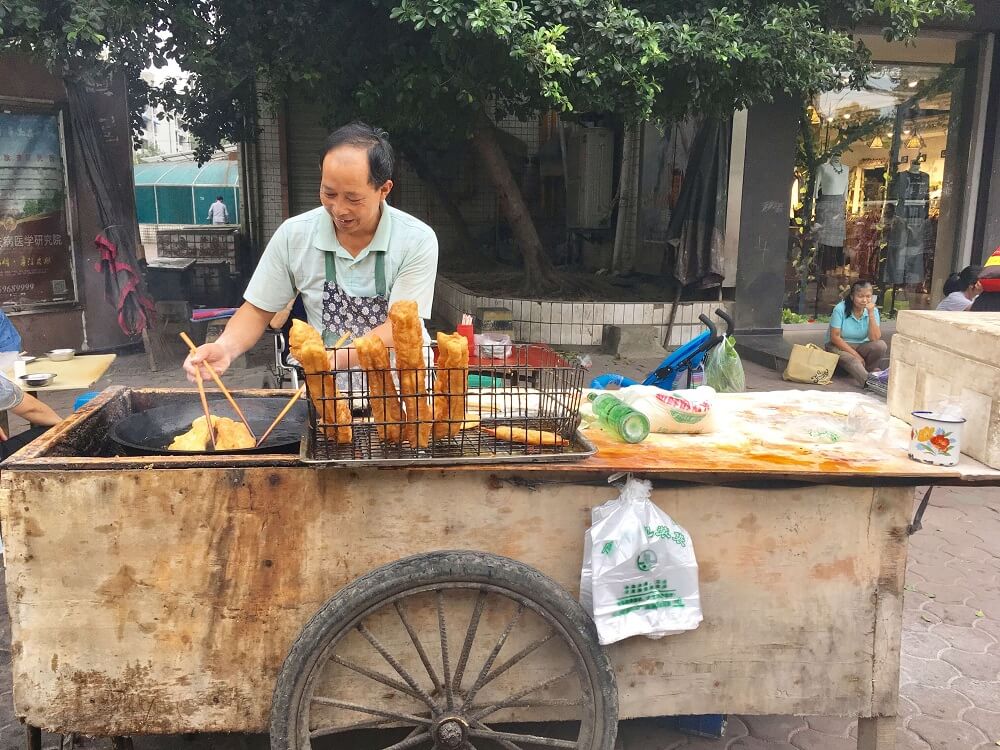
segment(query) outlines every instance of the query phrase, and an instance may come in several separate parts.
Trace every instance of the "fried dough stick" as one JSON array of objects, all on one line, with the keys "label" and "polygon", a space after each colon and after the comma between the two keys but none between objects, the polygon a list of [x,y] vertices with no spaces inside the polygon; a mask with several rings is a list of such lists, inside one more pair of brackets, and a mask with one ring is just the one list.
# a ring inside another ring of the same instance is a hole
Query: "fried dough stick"
[{"label": "fried dough stick", "polygon": [[407,300],[394,302],[389,311],[389,316],[396,353],[396,364],[399,374],[400,388],[405,414],[403,430],[403,437],[414,447],[423,448],[429,446],[433,415],[433,411],[426,394],[426,366],[423,347],[422,327],[416,302]]},{"label": "fried dough stick", "polygon": [[569,446],[569,441],[556,433],[536,430],[527,430],[515,427],[497,427],[495,428],[480,428],[485,432],[493,435],[499,439],[507,442],[540,446]]},{"label": "fried dough stick", "polygon": [[434,388],[434,438],[454,437],[462,428],[465,418],[469,355],[467,338],[461,334],[447,334],[438,332],[437,337],[438,350],[437,371]]},{"label": "fried dough stick", "polygon": [[376,428],[382,441],[398,445],[400,441],[403,416],[397,390],[392,376],[388,351],[382,340],[376,335],[369,335],[353,341],[361,365],[366,371],[370,403],[374,420],[385,424],[376,424]]},{"label": "fried dough stick", "polygon": [[307,388],[319,419],[326,424],[325,431],[326,437],[340,443],[352,443],[353,437],[351,426],[352,418],[348,399],[340,393],[333,376],[329,372],[331,368],[330,362],[320,334],[309,325],[295,320],[290,333],[289,342],[291,352],[302,366],[306,374]]}]

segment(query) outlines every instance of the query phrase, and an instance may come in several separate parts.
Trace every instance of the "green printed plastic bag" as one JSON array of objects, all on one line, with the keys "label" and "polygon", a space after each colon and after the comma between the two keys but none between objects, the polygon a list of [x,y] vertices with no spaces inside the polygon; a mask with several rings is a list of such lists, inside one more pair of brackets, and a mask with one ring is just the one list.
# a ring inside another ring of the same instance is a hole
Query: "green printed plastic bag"
[{"label": "green printed plastic bag", "polygon": [[705,384],[710,386],[718,392],[745,392],[745,375],[741,360],[735,348],[735,343],[732,337],[724,336],[722,341],[711,350],[705,359]]}]

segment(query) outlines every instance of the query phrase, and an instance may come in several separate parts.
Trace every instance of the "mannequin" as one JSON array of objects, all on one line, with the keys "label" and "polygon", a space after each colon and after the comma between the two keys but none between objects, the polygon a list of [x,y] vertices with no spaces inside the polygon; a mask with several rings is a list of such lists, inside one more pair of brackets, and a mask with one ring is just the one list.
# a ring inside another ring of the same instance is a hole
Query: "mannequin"
[{"label": "mannequin", "polygon": [[897,175],[895,188],[896,198],[888,240],[889,250],[885,273],[885,282],[894,285],[902,285],[911,291],[917,291],[925,279],[925,252],[929,211],[929,175],[919,168],[926,159],[926,155],[918,154],[912,161],[907,170],[900,171]]},{"label": "mannequin", "polygon": [[816,222],[818,226],[817,242],[820,247],[821,268],[824,272],[845,266],[844,246],[846,235],[846,194],[849,182],[849,168],[842,163],[840,154],[833,154],[828,161],[820,165],[817,171],[814,195],[816,199]]}]

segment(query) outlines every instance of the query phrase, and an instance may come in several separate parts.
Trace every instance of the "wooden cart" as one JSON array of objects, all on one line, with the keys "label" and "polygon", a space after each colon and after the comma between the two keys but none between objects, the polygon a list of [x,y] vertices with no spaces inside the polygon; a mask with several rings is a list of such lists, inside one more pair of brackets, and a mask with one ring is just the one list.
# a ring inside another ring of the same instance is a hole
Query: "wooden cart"
[{"label": "wooden cart", "polygon": [[[652,438],[628,449],[591,430],[600,453],[578,464],[389,469],[337,469],[303,465],[295,455],[116,457],[107,437],[112,424],[135,410],[193,398],[190,392],[116,388],[4,464],[0,486],[17,714],[30,726],[100,736],[194,732],[271,732],[273,748],[307,748],[314,737],[345,731],[381,731],[376,747],[612,749],[618,718],[714,713],[847,715],[860,717],[858,748],[883,750],[894,745],[907,530],[916,485],[1000,481],[1000,474],[972,461],[948,470],[914,463],[898,448],[904,430],[863,459],[837,448],[807,450],[766,438]],[[658,640],[634,638],[601,650],[592,624],[577,603],[583,538],[592,507],[617,495],[607,478],[629,471],[654,480],[654,500],[690,533],[698,557],[704,622],[693,632]],[[770,419],[771,426],[804,409],[779,394],[750,394],[728,400],[732,419]],[[826,394],[820,409],[834,410],[837,394]]]}]

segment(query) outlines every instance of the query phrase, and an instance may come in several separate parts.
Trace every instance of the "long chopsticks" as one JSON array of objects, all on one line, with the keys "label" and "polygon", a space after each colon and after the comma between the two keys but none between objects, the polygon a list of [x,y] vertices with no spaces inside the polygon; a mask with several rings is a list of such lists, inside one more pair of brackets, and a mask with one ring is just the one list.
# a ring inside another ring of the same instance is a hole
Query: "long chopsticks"
[{"label": "long chopsticks", "polygon": [[272,423],[257,441],[256,447],[260,447],[291,409],[294,405],[305,392],[306,386],[303,384],[278,415]]},{"label": "long chopsticks", "polygon": [[[251,427],[249,422],[230,392],[223,383],[214,368],[207,362],[201,363],[208,371],[216,384],[242,421],[252,438],[256,439],[256,436]],[[189,348],[192,353],[196,353],[197,347],[186,333],[182,331],[180,337]],[[201,382],[200,372],[198,372],[197,382]]]},{"label": "long chopsticks", "polygon": [[215,428],[209,408],[204,387],[203,379],[199,370],[195,370],[195,374],[199,395],[206,421],[206,425],[208,429],[211,446],[214,452],[216,449]]}]

